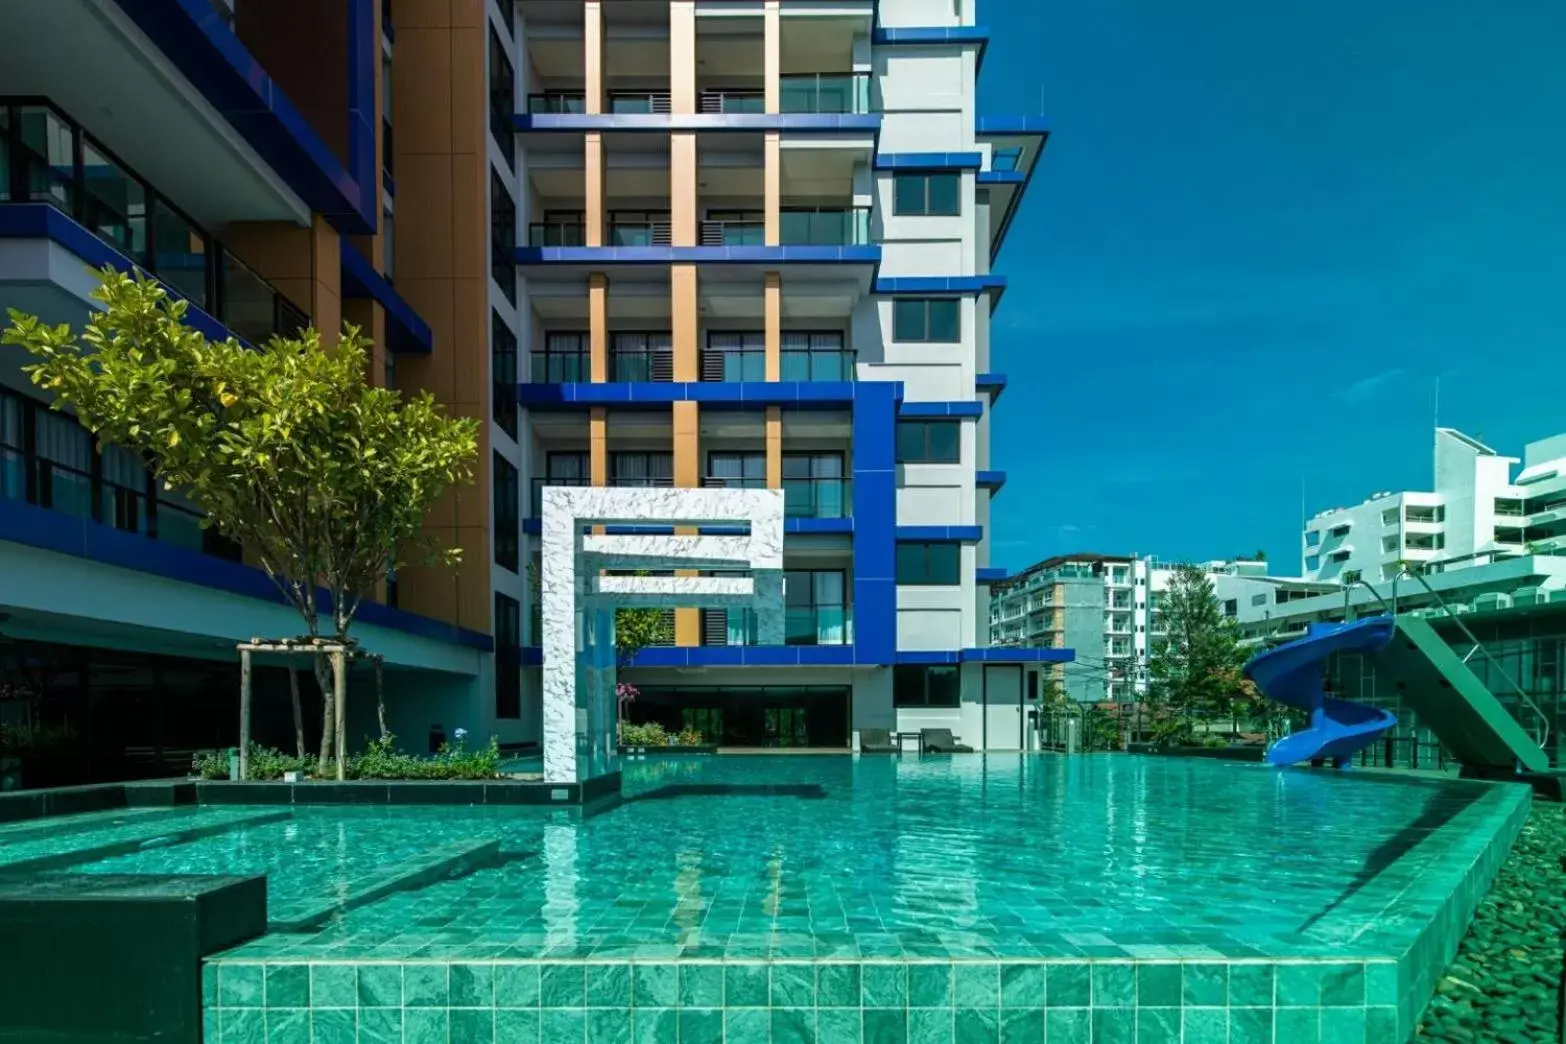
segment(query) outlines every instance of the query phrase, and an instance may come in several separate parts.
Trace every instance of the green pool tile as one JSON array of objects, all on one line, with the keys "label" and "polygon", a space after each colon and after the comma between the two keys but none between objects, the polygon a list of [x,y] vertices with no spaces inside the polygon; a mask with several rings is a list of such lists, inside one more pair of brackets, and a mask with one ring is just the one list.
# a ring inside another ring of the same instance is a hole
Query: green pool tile
[{"label": "green pool tile", "polygon": [[1183,1003],[1182,968],[1179,963],[1143,963],[1136,966],[1136,1003],[1138,1007],[1178,1007]]},{"label": "green pool tile", "polygon": [[671,963],[639,963],[632,966],[632,984],[631,993],[633,1006],[646,1007],[673,1008],[679,1004],[679,967]]},{"label": "green pool tile", "polygon": [[724,1014],[722,1009],[681,1008],[677,1011],[670,1009],[638,1009],[632,1016],[638,1044],[668,1044],[677,1039],[680,1044],[723,1044]]},{"label": "green pool tile", "polygon": [[404,1003],[407,1008],[447,1008],[450,1002],[449,987],[449,966],[441,963],[410,963],[402,966]]},{"label": "green pool tile", "polygon": [[630,1008],[594,1008],[586,1012],[587,1040],[592,1044],[632,1044],[632,1012]]},{"label": "green pool tile", "polygon": [[859,965],[830,963],[818,965],[816,972],[816,1002],[818,1007],[859,1007],[861,990],[861,974]]},{"label": "green pool tile", "polygon": [[[816,1013],[814,1007],[773,1007],[771,1011],[771,1044],[817,1044]],[[774,973],[774,988],[778,978]]]},{"label": "green pool tile", "polygon": [[1366,974],[1364,965],[1357,963],[1325,964],[1319,971],[1321,998],[1320,1003],[1324,1006],[1363,1006],[1366,1002]]},{"label": "green pool tile", "polygon": [[449,988],[452,1007],[482,1007],[489,1008],[494,1006],[494,965],[489,963],[458,963],[451,966],[449,972]]},{"label": "green pool tile", "polygon": [[921,1008],[910,1010],[907,1015],[907,1037],[910,1044],[953,1044],[955,1031],[953,1010],[949,1008]]},{"label": "green pool tile", "polygon": [[[1322,1007],[1320,1011],[1321,1038],[1323,1042],[1334,1044],[1367,1044],[1367,1024],[1366,1009],[1362,1007]],[[1369,1041],[1369,1044],[1380,1044],[1380,1041]]]},{"label": "green pool tile", "polygon": [[1393,1041],[1398,1039],[1397,1032],[1398,1013],[1396,1007],[1379,1006],[1366,1008],[1365,1041],[1369,1044],[1378,1044],[1382,1041]]},{"label": "green pool tile", "polygon": [[1321,1034],[1320,1009],[1314,1007],[1304,1008],[1280,1007],[1274,1011],[1274,1039],[1280,1044],[1322,1044],[1323,1038]]},{"label": "green pool tile", "polygon": [[1132,1008],[1095,1008],[1092,1013],[1093,1044],[1135,1044],[1136,1011]]},{"label": "green pool tile", "polygon": [[587,1006],[595,1008],[628,1008],[632,1006],[632,967],[626,964],[589,965],[586,971],[586,994]]},{"label": "green pool tile", "polygon": [[200,971],[202,994],[202,1004],[204,1008],[215,1008],[218,1003],[218,983],[219,971],[217,965],[209,964],[203,964]]},{"label": "green pool tile", "polygon": [[1321,1004],[1321,965],[1310,963],[1286,964],[1277,965],[1276,1002],[1277,1006],[1315,1006]]},{"label": "green pool tile", "polygon": [[357,994],[359,1008],[401,1008],[403,1004],[402,989],[402,975],[400,966],[384,964],[364,964],[359,966]]},{"label": "green pool tile", "polygon": [[585,967],[581,964],[547,963],[540,966],[540,1006],[546,1009],[582,1009],[585,1005],[586,992],[585,985]]},{"label": "green pool tile", "polygon": [[[202,1012],[203,1028],[202,1041],[206,1044],[221,1044],[222,1039],[221,1030],[221,1011],[213,1005],[205,1005]],[[400,1044],[400,1033],[396,1044]]]},{"label": "green pool tile", "polygon": [[1092,1044],[1092,1031],[1091,1010],[1084,1008],[1053,1007],[1045,1011],[1045,1032],[1044,1039],[1050,1044]]},{"label": "green pool tile", "polygon": [[[312,1009],[310,1018],[311,1044],[356,1044],[357,1036],[357,1011],[351,1008]],[[485,1036],[480,1044],[487,1044],[489,1037]]]},{"label": "green pool tile", "polygon": [[586,1039],[585,1033],[586,1027],[585,1011],[581,1009],[555,1008],[545,1007],[540,1014],[541,1039],[549,1044],[582,1044]]},{"label": "green pool tile", "polygon": [[771,966],[770,981],[770,1003],[773,1008],[815,1008],[816,1002],[815,965],[799,963],[778,963]]},{"label": "green pool tile", "polygon": [[[399,1007],[361,1007],[358,1011],[358,1044],[402,1044],[403,1034],[403,1010]],[[535,1031],[533,1040],[532,1044],[538,1039]]]},{"label": "green pool tile", "polygon": [[1228,1011],[1221,1008],[1205,1008],[1187,1007],[1181,1009],[1182,1027],[1182,1039],[1185,1044],[1226,1044],[1228,1036]]},{"label": "green pool tile", "polygon": [[497,1008],[531,1009],[539,1007],[541,998],[540,967],[535,963],[502,963],[495,966],[495,1003]]},{"label": "green pool tile", "polygon": [[448,1044],[449,1012],[444,1008],[416,1008],[410,1007],[404,1011],[404,1044]]},{"label": "green pool tile", "polygon": [[264,1004],[270,1008],[306,1008],[311,1006],[311,974],[309,965],[301,963],[268,964],[264,971]]},{"label": "green pool tile", "polygon": [[724,1012],[724,1044],[768,1044],[771,1030],[770,1011],[761,1007],[754,1008],[727,1008]]},{"label": "green pool tile", "polygon": [[862,1005],[866,1008],[903,1008],[908,1004],[907,966],[903,964],[872,963],[861,966],[861,977]]},{"label": "green pool tile", "polygon": [[311,1036],[311,1011],[307,1008],[279,1008],[266,1011],[266,1036],[267,1044],[310,1044]]},{"label": "green pool tile", "polygon": [[310,980],[310,1006],[317,1008],[353,1008],[357,1006],[357,968],[354,964],[338,963],[317,963],[309,966]]},{"label": "green pool tile", "polygon": [[1047,1008],[1088,1008],[1092,1002],[1091,970],[1086,964],[1051,964],[1047,966],[1045,999]]},{"label": "green pool tile", "polygon": [[1045,986],[1046,978],[1045,966],[1040,964],[1006,964],[1001,967],[1000,981],[1001,989],[1001,1004],[1003,1008],[1042,1008],[1045,1002],[1046,992]]},{"label": "green pool tile", "polygon": [[224,964],[220,966],[218,991],[219,1003],[225,1008],[261,1008],[263,1000],[263,967],[259,964]]},{"label": "green pool tile", "polygon": [[723,1004],[723,966],[715,964],[706,965],[684,964],[679,966],[679,1006],[693,1008],[720,1008]]},{"label": "green pool tile", "polygon": [[907,1044],[907,1013],[901,1009],[891,1009],[867,1008],[863,1010],[862,1037],[863,1044]]},{"label": "green pool tile", "polygon": [[759,1008],[767,1006],[769,998],[769,985],[768,966],[764,964],[729,964],[724,967],[724,1004],[726,1008]]},{"label": "green pool tile", "polygon": [[541,1016],[537,1010],[497,1008],[495,1012],[495,1044],[541,1044]]},{"label": "green pool tile", "polygon": [[1270,1007],[1274,1006],[1275,986],[1275,970],[1272,964],[1231,964],[1228,969],[1229,995],[1228,1002],[1229,1006],[1251,1006]]},{"label": "green pool tile", "polygon": [[1273,1011],[1265,1008],[1235,1008],[1229,1010],[1229,1044],[1274,1044]]},{"label": "green pool tile", "polygon": [[[1229,1004],[1229,965],[1220,963],[1187,963],[1182,966],[1182,998],[1184,1004],[1195,1006],[1224,1006]],[[1268,1004],[1270,1005],[1270,984],[1268,990]]]},{"label": "green pool tile", "polygon": [[1398,970],[1397,964],[1392,962],[1371,962],[1366,965],[1366,1005],[1371,1006],[1396,1005],[1399,999]]},{"label": "green pool tile", "polygon": [[932,964],[921,963],[908,965],[908,1007],[913,1008],[952,1007],[952,985],[953,969],[950,964],[938,963]]},{"label": "green pool tile", "polygon": [[954,1036],[956,1044],[998,1044],[1000,1031],[998,1008],[958,1008],[955,1012],[955,1032]]},{"label": "green pool tile", "polygon": [[1121,1007],[1132,1007],[1135,1003],[1135,967],[1132,963],[1110,962],[1096,962],[1091,967],[1092,991],[1092,1005],[1096,1008]]},{"label": "green pool tile", "polygon": [[856,1008],[818,1009],[817,1014],[817,1039],[820,1044],[837,1044],[841,1042],[848,1044],[857,1044],[861,1038],[861,1011]]},{"label": "green pool tile", "polygon": [[1181,1010],[1177,1008],[1139,1008],[1136,1013],[1136,1044],[1181,1044]]},{"label": "green pool tile", "polygon": [[953,965],[953,990],[954,1006],[961,1008],[995,1009],[1000,1003],[1000,965],[982,962],[978,963],[962,963]]},{"label": "green pool tile", "polygon": [[1040,1008],[1009,1007],[1002,1010],[1000,1016],[1000,1044],[1039,1044],[1044,1038],[1044,1010]]}]

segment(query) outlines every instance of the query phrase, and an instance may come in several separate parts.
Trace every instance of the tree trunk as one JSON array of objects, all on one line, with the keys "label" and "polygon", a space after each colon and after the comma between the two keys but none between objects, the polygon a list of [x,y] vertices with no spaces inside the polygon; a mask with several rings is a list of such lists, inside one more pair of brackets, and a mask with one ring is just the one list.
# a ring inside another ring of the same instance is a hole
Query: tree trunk
[{"label": "tree trunk", "polygon": [[323,698],[323,716],[322,735],[318,761],[318,774],[324,776],[327,770],[329,761],[335,748],[335,727],[336,715],[334,695],[335,690],[327,660],[322,654],[318,653],[313,655],[314,665],[314,673]]},{"label": "tree trunk", "polygon": [[252,659],[250,649],[244,649],[240,651],[241,663],[241,677],[238,770],[240,780],[247,780],[249,773],[249,757],[251,721]]},{"label": "tree trunk", "polygon": [[307,756],[305,735],[302,718],[302,709],[297,672],[291,660],[288,667],[293,720],[296,737],[296,744],[297,756],[302,760]]},{"label": "tree trunk", "polygon": [[388,740],[389,734],[386,722],[384,696],[383,660],[380,656],[376,656],[373,661],[376,691],[378,722],[381,741]]},{"label": "tree trunk", "polygon": [[340,649],[333,652],[331,657],[335,699],[336,749],[336,778],[340,781],[344,780],[346,754],[345,733],[346,675],[345,653]]}]

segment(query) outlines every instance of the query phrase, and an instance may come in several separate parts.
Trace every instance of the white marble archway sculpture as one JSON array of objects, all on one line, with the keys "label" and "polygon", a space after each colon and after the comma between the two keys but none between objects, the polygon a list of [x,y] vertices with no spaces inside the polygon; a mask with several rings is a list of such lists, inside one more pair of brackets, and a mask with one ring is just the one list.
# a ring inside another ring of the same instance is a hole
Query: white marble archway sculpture
[{"label": "white marble archway sculpture", "polygon": [[[613,610],[623,606],[755,608],[760,645],[784,644],[782,560],[785,498],[781,490],[575,487],[545,487],[542,491],[541,548],[542,668],[542,726],[545,781],[562,783],[586,781],[616,770],[616,660],[613,635]],[[598,534],[592,528],[628,526],[716,527],[745,535]],[[719,575],[697,576],[603,575],[603,569],[710,570]]]}]

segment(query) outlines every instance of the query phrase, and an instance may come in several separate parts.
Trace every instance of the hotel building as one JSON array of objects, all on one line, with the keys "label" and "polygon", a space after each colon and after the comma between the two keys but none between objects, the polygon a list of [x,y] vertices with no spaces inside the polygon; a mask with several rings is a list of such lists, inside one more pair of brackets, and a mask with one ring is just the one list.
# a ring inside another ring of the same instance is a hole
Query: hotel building
[{"label": "hotel building", "polygon": [[[415,750],[436,726],[523,744],[539,739],[538,631],[529,574],[537,553],[537,491],[546,485],[781,487],[787,496],[787,644],[762,647],[744,614],[674,609],[665,646],[645,649],[625,674],[644,693],[632,712],[736,745],[849,746],[858,728],[950,727],[975,747],[1020,748],[1030,664],[1069,657],[1068,650],[988,650],[988,585],[1006,575],[988,559],[989,504],[1005,480],[992,464],[988,417],[1006,384],[988,334],[1006,279],[991,268],[1047,136],[1039,118],[979,115],[974,87],[988,39],[970,0],[394,0],[58,0],[0,5],[0,304],[80,326],[88,314],[89,266],[139,267],[191,301],[191,321],[209,335],[256,340],[311,324],[329,333],[352,321],[376,340],[373,380],[410,392],[427,388],[455,414],[483,418],[478,481],[446,497],[427,520],[427,537],[464,552],[460,567],[404,567],[355,626],[363,647],[385,657],[391,726]],[[298,620],[176,494],[156,489],[139,462],[93,441],[25,380],[20,352],[4,349],[0,380],[0,681],[41,694],[102,750],[94,775],[166,771],[190,748],[233,742],[234,641],[298,633]],[[260,739],[291,746],[281,672],[262,678]],[[349,707],[354,738],[373,728],[370,700]]]}]

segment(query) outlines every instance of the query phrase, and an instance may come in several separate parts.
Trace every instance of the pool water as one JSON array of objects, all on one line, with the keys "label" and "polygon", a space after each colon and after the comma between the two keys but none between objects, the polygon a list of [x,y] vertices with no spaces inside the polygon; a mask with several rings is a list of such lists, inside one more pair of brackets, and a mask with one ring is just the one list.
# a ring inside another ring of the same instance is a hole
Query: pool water
[{"label": "pool water", "polygon": [[72,868],[88,872],[214,873],[268,872],[273,903],[340,889],[362,874],[459,841],[498,839],[505,857],[493,865],[382,898],[309,933],[272,933],[235,953],[354,958],[1115,958],[1280,956],[1353,945],[1359,929],[1344,933],[1344,914],[1398,898],[1466,832],[1446,829],[1489,812],[1494,789],[1483,785],[1394,783],[1215,761],[1115,756],[1074,757],[861,758],[814,756],[671,758],[626,763],[623,804],[602,814],[508,808],[296,808],[294,818]]}]

